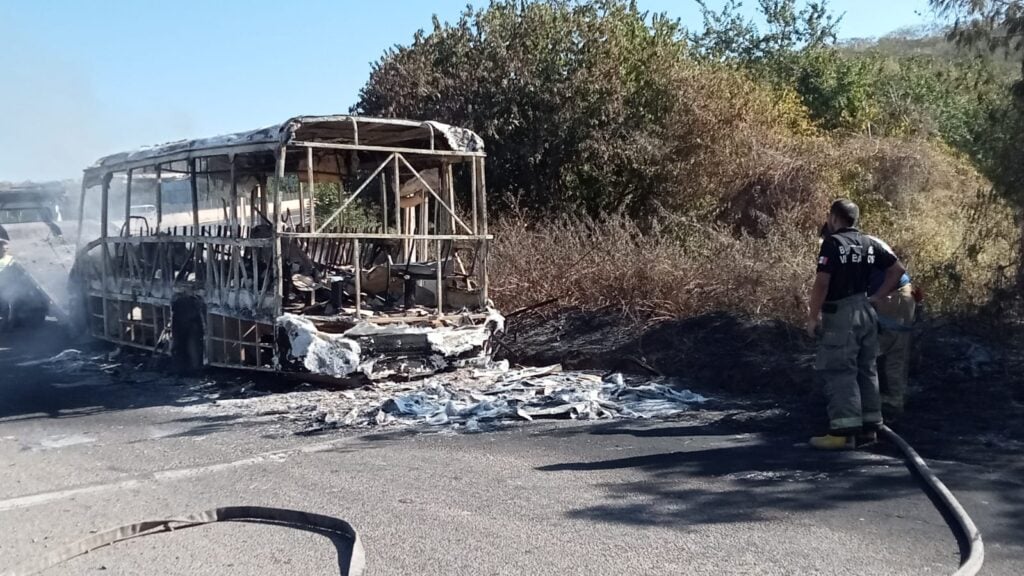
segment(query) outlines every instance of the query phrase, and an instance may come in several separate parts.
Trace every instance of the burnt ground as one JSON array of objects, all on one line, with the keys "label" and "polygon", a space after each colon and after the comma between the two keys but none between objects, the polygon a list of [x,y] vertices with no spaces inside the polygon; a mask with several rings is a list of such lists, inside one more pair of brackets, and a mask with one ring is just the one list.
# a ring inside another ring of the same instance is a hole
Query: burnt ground
[{"label": "burnt ground", "polygon": [[[614,312],[599,313],[561,310],[511,320],[504,341],[506,353],[512,360],[526,364],[562,363],[566,367],[636,372],[653,371],[686,379],[695,390],[713,396],[716,391],[737,394],[777,416],[759,421],[758,426],[811,434],[825,428],[825,400],[812,366],[815,345],[797,327],[781,322],[749,319],[723,313],[645,324],[627,319]],[[1024,324],[1004,322],[996,325],[978,318],[927,322],[915,335],[911,372],[911,388],[904,417],[891,425],[926,457],[1024,469],[1024,372]]]}]

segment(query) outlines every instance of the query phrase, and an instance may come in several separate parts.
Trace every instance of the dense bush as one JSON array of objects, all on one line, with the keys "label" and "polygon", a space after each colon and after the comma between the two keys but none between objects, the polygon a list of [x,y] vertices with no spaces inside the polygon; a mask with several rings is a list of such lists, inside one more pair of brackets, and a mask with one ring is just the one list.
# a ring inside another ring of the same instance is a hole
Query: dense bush
[{"label": "dense bush", "polygon": [[[600,218],[557,216],[535,218],[521,213],[499,218],[494,227],[496,238],[493,272],[495,301],[504,309],[512,310],[551,298],[559,298],[563,304],[589,309],[613,306],[638,316],[672,317],[721,310],[799,321],[803,316],[817,248],[816,228],[808,229],[807,222],[821,223],[827,204],[816,202],[799,203],[762,221],[757,236],[705,219],[664,212],[642,227],[623,214]],[[1010,281],[1016,235],[1011,209],[991,191],[966,160],[953,157],[941,146],[923,141],[913,142],[862,138],[816,149],[815,178],[836,182],[865,208],[864,228],[888,240],[907,262],[918,284],[927,290],[930,309],[939,312],[967,311],[984,303],[992,289]]]},{"label": "dense bush", "polygon": [[362,114],[436,119],[474,129],[487,141],[489,194],[496,210],[495,297],[505,309],[556,296],[581,307],[620,306],[635,312],[676,315],[723,309],[795,319],[802,313],[818,228],[831,198],[850,195],[864,206],[866,228],[897,244],[938,309],[954,310],[979,304],[1013,269],[1016,241],[1013,213],[974,166],[994,175],[1008,153],[1007,143],[1023,137],[1000,126],[1012,112],[1002,79],[983,64],[839,49],[832,44],[834,23],[822,2],[798,10],[794,0],[760,0],[770,25],[765,34],[727,11],[707,14],[703,33],[687,35],[680,23],[640,12],[632,3],[616,0],[493,0],[485,10],[468,9],[454,24],[435,22],[432,31],[417,33],[411,45],[393,48],[377,63],[354,111]]}]

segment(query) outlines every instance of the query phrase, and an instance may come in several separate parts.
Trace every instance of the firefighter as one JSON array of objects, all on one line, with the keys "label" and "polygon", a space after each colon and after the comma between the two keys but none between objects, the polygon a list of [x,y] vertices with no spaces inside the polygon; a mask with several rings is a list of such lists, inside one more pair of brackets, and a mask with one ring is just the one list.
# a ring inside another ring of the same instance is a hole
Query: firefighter
[{"label": "firefighter", "polygon": [[[888,422],[894,421],[902,416],[909,382],[909,371],[912,333],[919,299],[918,292],[913,287],[909,273],[904,273],[895,291],[887,295],[880,295],[875,307],[878,315],[878,354],[877,367],[883,419]],[[874,269],[870,276],[868,293],[872,296],[878,293],[886,276],[885,271]],[[821,230],[820,236],[822,241],[831,234],[826,223]],[[884,241],[872,236],[885,249],[895,255],[896,251],[890,248]]]},{"label": "firefighter", "polygon": [[[910,276],[906,272],[902,275],[895,290],[887,294],[879,293],[886,274],[875,270],[870,278],[869,287],[869,294],[877,296],[876,310],[878,314],[879,330],[878,341],[879,345],[878,362],[882,412],[885,420],[892,421],[902,416],[909,377],[909,369],[911,346],[911,337],[917,304]],[[879,240],[880,244],[889,251],[895,253],[883,242]]]},{"label": "firefighter", "polygon": [[896,288],[905,269],[893,253],[876,240],[863,234],[856,228],[859,218],[859,208],[851,200],[839,199],[831,205],[827,219],[829,235],[823,240],[819,253],[816,277],[810,296],[806,330],[812,338],[820,336],[814,368],[823,376],[828,407],[829,433],[811,438],[810,443],[813,448],[829,450],[846,449],[873,442],[882,420],[876,362],[878,350],[877,315],[873,306],[879,299],[878,295],[868,298],[869,280],[872,269],[886,272],[878,294],[888,294]]}]

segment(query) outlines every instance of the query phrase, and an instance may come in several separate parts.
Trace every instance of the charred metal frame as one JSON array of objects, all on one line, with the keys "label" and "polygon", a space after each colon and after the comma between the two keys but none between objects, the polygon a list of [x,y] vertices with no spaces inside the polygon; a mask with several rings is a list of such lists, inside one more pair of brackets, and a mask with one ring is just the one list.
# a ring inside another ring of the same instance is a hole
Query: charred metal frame
[{"label": "charred metal frame", "polygon": [[[435,124],[346,117],[299,117],[282,124],[276,137],[271,133],[180,143],[146,154],[131,153],[104,158],[85,171],[79,220],[78,270],[85,283],[88,325],[93,336],[119,344],[167,353],[173,300],[181,295],[196,296],[204,303],[205,365],[275,371],[275,320],[286,312],[305,313],[283,265],[297,250],[326,273],[349,278],[351,308],[339,303],[334,315],[315,315],[318,324],[398,323],[484,322],[488,299],[487,254],[491,237],[487,231],[485,156],[481,146],[460,148],[448,141],[447,149],[438,146],[440,129]],[[431,272],[429,281],[422,271],[416,278],[435,284],[432,313],[406,309],[390,300],[396,272],[416,266]],[[141,169],[155,173],[156,222],[152,229],[131,233],[133,178]],[[163,204],[167,176],[182,173],[188,178],[191,206],[191,226],[168,226]],[[229,195],[221,222],[203,225],[200,218],[199,175],[205,175],[209,193],[211,175],[222,175]],[[251,237],[258,203],[250,202],[249,227],[242,224],[238,186],[243,176],[258,179],[252,196],[260,195],[263,218],[272,224],[268,237]],[[369,203],[379,202],[380,227],[372,230],[344,230],[339,220],[360,196]],[[366,266],[381,267],[363,256],[383,243],[396,248],[397,260],[389,254],[383,295],[366,293]],[[89,187],[100,185],[100,236],[82,245],[81,233]],[[110,235],[111,180],[122,173],[125,179],[124,226],[117,236]],[[339,184],[339,208],[319,223],[316,212],[317,184]],[[298,222],[287,221],[282,202],[285,183],[291,177],[300,184]],[[447,281],[462,276],[468,309],[449,305]],[[342,161],[346,153],[371,162],[372,170],[348,169]],[[470,206],[460,217],[456,191],[456,182],[463,182]],[[472,266],[468,271],[455,246],[472,246]],[[273,173],[251,170],[273,154]],[[342,188],[346,175],[359,180],[350,194]],[[425,169],[438,171],[434,184],[424,176]],[[402,186],[418,189],[412,201]],[[366,192],[379,182],[379,198]],[[320,305],[314,288],[310,309]],[[367,299],[381,300],[371,312]],[[336,161],[336,172],[321,169]],[[303,124],[314,126],[303,135]]]}]

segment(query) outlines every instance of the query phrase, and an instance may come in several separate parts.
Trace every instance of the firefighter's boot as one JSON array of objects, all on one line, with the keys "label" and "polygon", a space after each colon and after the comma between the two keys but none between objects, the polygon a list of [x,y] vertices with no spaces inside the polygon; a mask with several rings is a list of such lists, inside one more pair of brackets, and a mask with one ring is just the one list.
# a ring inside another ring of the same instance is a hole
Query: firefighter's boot
[{"label": "firefighter's boot", "polygon": [[856,448],[856,439],[852,436],[847,436],[827,434],[823,436],[812,437],[809,442],[812,448],[822,450],[848,450]]}]

